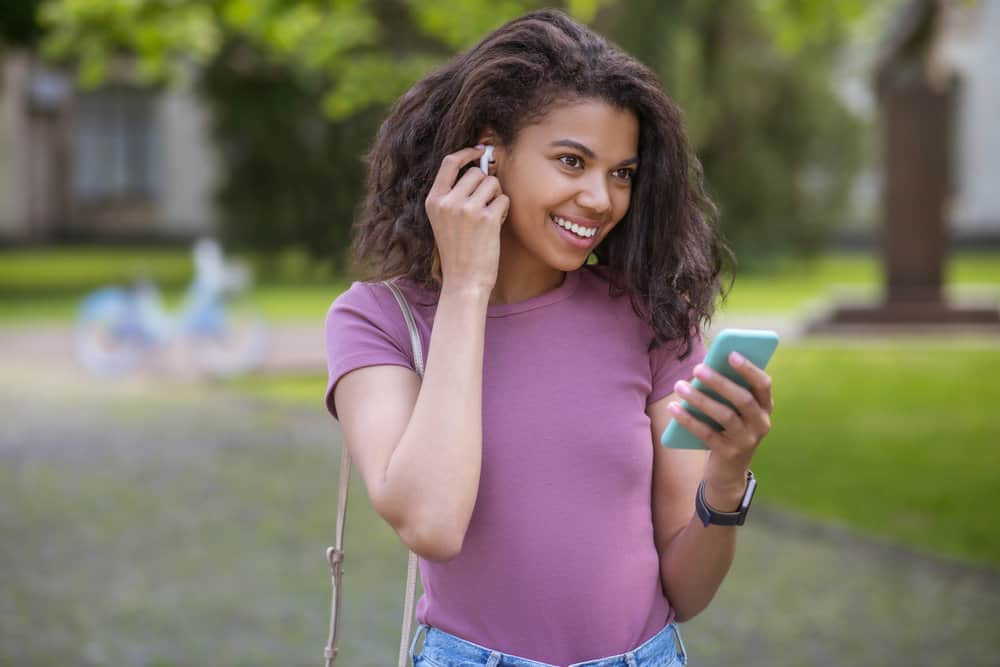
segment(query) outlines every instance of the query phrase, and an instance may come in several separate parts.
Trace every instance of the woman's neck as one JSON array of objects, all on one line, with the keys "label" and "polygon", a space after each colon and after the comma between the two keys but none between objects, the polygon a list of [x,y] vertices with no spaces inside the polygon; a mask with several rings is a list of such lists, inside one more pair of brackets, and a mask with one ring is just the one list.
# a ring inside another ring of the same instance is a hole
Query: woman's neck
[{"label": "woman's neck", "polygon": [[498,304],[519,303],[553,290],[561,285],[565,277],[565,272],[541,264],[533,258],[522,258],[522,261],[507,259],[501,254],[497,280],[489,301],[491,305]]}]

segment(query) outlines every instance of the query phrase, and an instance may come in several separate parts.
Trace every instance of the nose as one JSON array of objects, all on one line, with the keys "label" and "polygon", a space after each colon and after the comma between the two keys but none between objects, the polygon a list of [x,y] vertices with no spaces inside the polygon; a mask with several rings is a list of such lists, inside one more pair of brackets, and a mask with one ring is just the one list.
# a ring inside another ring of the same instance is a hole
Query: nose
[{"label": "nose", "polygon": [[610,211],[612,205],[610,193],[606,179],[603,174],[595,172],[583,181],[581,189],[577,196],[577,203],[582,207],[592,212],[601,218]]}]

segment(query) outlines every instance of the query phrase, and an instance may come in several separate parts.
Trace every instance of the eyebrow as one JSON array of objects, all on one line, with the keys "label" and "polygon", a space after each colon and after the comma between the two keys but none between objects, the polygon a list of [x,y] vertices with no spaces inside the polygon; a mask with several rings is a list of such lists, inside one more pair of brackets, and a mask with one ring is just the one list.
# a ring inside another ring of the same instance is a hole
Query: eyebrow
[{"label": "eyebrow", "polygon": [[[571,139],[561,139],[551,143],[549,147],[556,147],[561,146],[573,148],[581,152],[590,159],[595,159],[596,155],[592,149],[583,144]],[[618,166],[627,166],[638,163],[638,157],[633,157],[619,162]]]}]

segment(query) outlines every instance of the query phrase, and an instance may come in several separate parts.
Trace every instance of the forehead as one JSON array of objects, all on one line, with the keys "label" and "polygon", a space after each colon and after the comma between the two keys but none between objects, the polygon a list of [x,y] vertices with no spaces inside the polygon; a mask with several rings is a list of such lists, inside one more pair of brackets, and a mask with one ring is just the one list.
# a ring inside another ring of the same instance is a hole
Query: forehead
[{"label": "forehead", "polygon": [[548,112],[539,122],[523,127],[517,142],[525,147],[547,149],[551,142],[570,139],[588,147],[596,154],[597,159],[615,163],[636,156],[638,147],[639,123],[633,111],[619,109],[602,101],[585,100],[557,107]]}]

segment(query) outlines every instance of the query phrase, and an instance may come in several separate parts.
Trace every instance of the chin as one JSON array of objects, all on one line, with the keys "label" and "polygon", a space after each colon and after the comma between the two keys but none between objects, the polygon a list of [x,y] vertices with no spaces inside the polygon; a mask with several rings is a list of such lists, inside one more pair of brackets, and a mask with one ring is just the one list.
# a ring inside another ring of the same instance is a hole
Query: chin
[{"label": "chin", "polygon": [[568,272],[577,270],[586,264],[589,254],[582,257],[575,258],[573,257],[564,257],[556,258],[552,261],[547,262],[548,265],[554,269],[561,271]]}]

